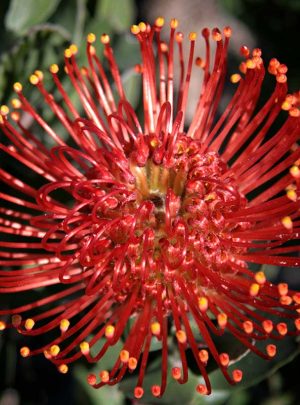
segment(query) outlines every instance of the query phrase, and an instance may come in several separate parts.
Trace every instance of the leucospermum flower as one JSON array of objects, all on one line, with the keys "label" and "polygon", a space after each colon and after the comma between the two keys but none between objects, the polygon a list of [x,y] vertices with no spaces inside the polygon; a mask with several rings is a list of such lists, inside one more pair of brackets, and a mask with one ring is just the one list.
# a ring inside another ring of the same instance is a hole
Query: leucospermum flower
[{"label": "leucospermum flower", "polygon": [[[231,358],[216,346],[212,336],[229,332],[248,349],[265,359],[275,356],[277,347],[269,341],[298,333],[300,326],[299,310],[300,294],[290,290],[287,284],[272,285],[262,271],[252,272],[249,263],[299,267],[299,201],[300,157],[299,94],[287,94],[287,67],[273,58],[266,69],[274,78],[274,91],[259,110],[257,106],[265,71],[261,50],[242,47],[243,60],[239,72],[230,77],[236,91],[220,117],[217,113],[226,74],[227,50],[231,33],[230,28],[201,31],[207,47],[205,59],[197,58],[194,68],[196,33],[189,34],[189,59],[183,60],[184,35],[177,31],[178,20],[171,20],[169,41],[165,44],[160,37],[164,19],[159,17],[153,26],[143,23],[130,28],[140,45],[142,63],[135,68],[142,78],[143,116],[141,122],[126,98],[120,73],[107,34],[101,37],[108,73],[96,52],[94,34],[87,36],[87,67],[80,68],[76,61],[77,47],[73,45],[66,49],[64,70],[76,92],[83,111],[79,110],[64,88],[58,65],[51,65],[50,72],[56,88],[54,96],[48,92],[42,72],[36,71],[29,79],[70,137],[68,142],[49,125],[38,109],[28,101],[20,83],[13,84],[18,98],[12,99],[13,111],[6,106],[1,106],[1,129],[6,138],[0,149],[24,168],[24,179],[1,168],[0,176],[8,191],[1,192],[1,293],[21,293],[43,287],[42,298],[34,302],[25,302],[17,308],[1,310],[1,328],[16,327],[19,332],[31,336],[43,334],[51,337],[45,345],[36,349],[22,346],[21,355],[25,357],[43,353],[65,374],[69,364],[84,355],[89,362],[99,362],[99,375],[90,374],[87,381],[95,388],[118,383],[129,370],[138,374],[134,397],[141,398],[151,342],[157,341],[161,348],[161,379],[152,388],[152,395],[159,397],[165,392],[168,371],[168,337],[172,336],[177,343],[179,360],[171,370],[171,376],[181,384],[188,380],[186,348],[192,352],[204,382],[195,387],[200,394],[210,394],[211,387],[206,366],[208,359],[213,358],[229,383],[238,383],[242,378],[242,370],[227,371]],[[192,122],[185,128],[185,115],[191,74],[199,74],[198,68],[205,70]],[[122,338],[124,346],[111,370],[101,370],[101,357]],[[39,128],[56,145],[49,150],[35,134]],[[174,94],[174,63],[180,66],[178,94]],[[32,173],[39,176],[41,184],[36,188],[30,183]],[[211,40],[216,44],[216,54],[211,62]],[[23,116],[31,118],[33,130],[24,124]],[[100,340],[105,342],[97,353],[92,349]],[[265,341],[265,350],[259,350],[256,341]],[[192,321],[197,327],[201,343],[191,326]],[[174,57],[174,47],[178,47],[178,61]]]}]

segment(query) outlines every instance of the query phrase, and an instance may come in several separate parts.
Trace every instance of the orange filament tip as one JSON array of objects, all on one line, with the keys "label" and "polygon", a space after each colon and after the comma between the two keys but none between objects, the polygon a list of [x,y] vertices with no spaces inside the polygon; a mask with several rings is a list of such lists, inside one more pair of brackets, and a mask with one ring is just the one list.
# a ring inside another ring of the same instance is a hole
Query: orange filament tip
[{"label": "orange filament tip", "polygon": [[240,48],[240,52],[242,56],[247,57],[250,55],[250,51],[248,47],[247,46],[243,46]]},{"label": "orange filament tip", "polygon": [[293,224],[292,220],[290,216],[285,216],[285,217],[281,219],[281,222],[284,227],[289,230],[293,229]]},{"label": "orange filament tip", "polygon": [[266,280],[266,277],[263,271],[260,271],[255,274],[255,281],[259,284],[261,285],[265,284]]},{"label": "orange filament tip", "polygon": [[33,74],[31,76],[30,74],[29,80],[32,85],[37,85],[39,82],[40,81],[37,75]]},{"label": "orange filament tip", "polygon": [[291,170],[289,170],[291,175],[295,178],[300,178],[300,171],[298,166],[294,165],[289,169]]},{"label": "orange filament tip", "polygon": [[109,376],[109,372],[106,370],[102,370],[99,374],[101,381],[101,382],[106,383],[108,382],[110,377]]},{"label": "orange filament tip", "polygon": [[69,320],[65,319],[62,319],[60,322],[60,328],[61,332],[66,332],[68,329],[70,325],[70,324]]},{"label": "orange filament tip", "polygon": [[178,367],[173,367],[171,373],[172,373],[172,377],[176,380],[179,380],[181,377],[181,369]]},{"label": "orange filament tip", "polygon": [[30,354],[30,349],[27,347],[22,347],[20,350],[20,352],[21,356],[25,358],[26,356],[27,358]]},{"label": "orange filament tip", "polygon": [[49,350],[49,351],[51,355],[52,356],[54,357],[58,355],[60,351],[60,347],[57,345],[52,345]]},{"label": "orange filament tip", "polygon": [[12,120],[13,120],[17,122],[20,120],[20,113],[19,113],[15,111],[14,110],[11,114],[11,116]]},{"label": "orange filament tip", "polygon": [[291,305],[293,301],[292,297],[291,297],[287,295],[283,295],[285,296],[281,296],[280,299],[280,303],[283,305]]},{"label": "orange filament tip", "polygon": [[159,144],[158,140],[156,139],[152,139],[150,142],[150,144],[152,148],[156,148]]},{"label": "orange filament tip", "polygon": [[131,370],[135,370],[137,366],[137,359],[134,357],[130,357],[128,360],[128,368]]},{"label": "orange filament tip", "polygon": [[88,384],[92,386],[96,384],[97,380],[97,378],[95,374],[90,374],[87,376],[87,380]]},{"label": "orange filament tip", "polygon": [[197,66],[203,69],[205,68],[205,62],[201,57],[197,57],[195,60],[195,62],[196,66]]},{"label": "orange filament tip", "polygon": [[69,48],[72,53],[72,55],[76,55],[78,53],[78,49],[77,45],[73,44],[72,43],[69,47]]},{"label": "orange filament tip", "polygon": [[206,363],[207,363],[207,362],[209,358],[209,354],[207,350],[203,349],[204,350],[200,350],[198,356],[199,354],[199,358],[201,362]]},{"label": "orange filament tip", "polygon": [[189,40],[191,41],[195,41],[197,37],[197,33],[195,32],[190,32],[189,36]]},{"label": "orange filament tip", "polygon": [[161,393],[161,389],[159,385],[153,385],[151,388],[152,395],[156,397],[159,397]]},{"label": "orange filament tip", "polygon": [[300,318],[298,318],[294,321],[296,329],[299,331],[300,329]]},{"label": "orange filament tip", "polygon": [[170,26],[172,29],[176,29],[178,27],[179,23],[179,21],[177,19],[173,18],[172,20],[171,18],[170,25]]},{"label": "orange filament tip", "polygon": [[19,315],[13,315],[12,318],[12,323],[14,327],[18,327],[21,323],[22,321],[22,317]]},{"label": "orange filament tip", "polygon": [[122,350],[120,353],[120,359],[123,363],[127,363],[129,360],[129,352],[126,350]]},{"label": "orange filament tip", "polygon": [[0,321],[0,331],[4,330],[6,327],[6,323],[4,321]]},{"label": "orange filament tip", "polygon": [[25,329],[29,331],[29,330],[33,330],[31,329],[34,327],[35,323],[33,319],[30,318],[26,320],[25,323]]},{"label": "orange filament tip", "polygon": [[68,372],[68,366],[66,364],[62,364],[58,366],[58,369],[60,373],[65,374]]},{"label": "orange filament tip", "polygon": [[9,109],[7,105],[1,105],[0,110],[0,114],[3,116],[7,116],[9,113]]},{"label": "orange filament tip", "polygon": [[275,345],[273,344],[269,344],[268,346],[267,344],[266,351],[269,357],[274,357],[276,355],[277,349]]},{"label": "orange filament tip", "polygon": [[282,296],[287,295],[288,293],[288,284],[286,283],[279,283],[278,286],[278,293]]},{"label": "orange filament tip", "polygon": [[286,100],[282,103],[281,107],[283,111],[284,110],[287,111],[291,109],[292,106],[291,103]]},{"label": "orange filament tip", "polygon": [[212,39],[217,42],[218,42],[222,40],[222,36],[220,31],[217,29],[213,29],[212,32]]},{"label": "orange filament tip", "polygon": [[89,354],[90,348],[89,343],[86,341],[84,341],[80,343],[80,349],[82,353],[82,354],[86,355]]},{"label": "orange filament tip", "polygon": [[198,299],[198,303],[199,309],[203,312],[205,312],[208,308],[208,299],[205,297],[201,297]]},{"label": "orange filament tip", "polygon": [[276,67],[276,69],[280,66],[280,62],[275,58],[272,58],[269,63],[270,66]]},{"label": "orange filament tip", "polygon": [[138,25],[140,30],[140,32],[146,32],[147,28],[147,27],[146,23],[142,22],[141,21]]},{"label": "orange filament tip", "polygon": [[235,369],[234,371],[233,369],[232,377],[234,381],[235,382],[237,383],[241,381],[242,379],[243,374],[241,370],[237,369]]},{"label": "orange filament tip", "polygon": [[72,56],[72,52],[68,47],[66,50],[65,48],[64,55],[66,58],[71,58]]},{"label": "orange filament tip", "polygon": [[160,335],[161,329],[161,327],[159,323],[157,322],[153,322],[150,327],[151,329],[151,333],[156,336]]},{"label": "orange filament tip", "polygon": [[293,299],[296,304],[300,304],[300,293],[298,292],[299,293],[295,293],[292,298],[293,298]]},{"label": "orange filament tip", "polygon": [[229,364],[229,355],[226,353],[221,353],[219,356],[219,358],[220,362],[223,367],[227,367]]},{"label": "orange filament tip", "polygon": [[282,336],[285,336],[287,334],[288,330],[286,323],[282,323],[284,322],[277,324],[276,328],[277,328],[278,333]]},{"label": "orange filament tip", "polygon": [[260,285],[258,283],[255,283],[251,284],[249,291],[250,295],[253,297],[257,296],[259,292],[260,288]]},{"label": "orange filament tip", "polygon": [[2,115],[0,115],[0,124],[4,124],[4,119]]},{"label": "orange filament tip", "polygon": [[46,359],[50,360],[52,356],[51,355],[49,352],[49,350],[44,350],[44,352],[43,353]]},{"label": "orange filament tip", "polygon": [[139,74],[142,73],[142,65],[140,64],[136,64],[134,67],[134,71]]},{"label": "orange filament tip", "polygon": [[20,82],[16,82],[15,84],[14,82],[13,88],[16,93],[17,93],[21,92],[23,87],[21,83]]},{"label": "orange filament tip", "polygon": [[218,324],[222,329],[226,327],[228,318],[226,314],[224,313],[220,313],[219,315],[218,313],[217,320]]},{"label": "orange filament tip", "polygon": [[287,82],[287,76],[284,74],[277,74],[276,76],[276,80],[278,83],[282,83],[282,84]]},{"label": "orange filament tip", "polygon": [[298,201],[297,200],[297,194],[295,190],[287,190],[286,194],[288,199],[289,199],[294,202]]},{"label": "orange filament tip", "polygon": [[59,69],[58,65],[56,64],[52,64],[49,69],[50,72],[54,74],[58,73]]},{"label": "orange filament tip", "polygon": [[239,69],[241,73],[246,74],[247,70],[247,67],[245,62],[241,62],[240,66],[239,64]]},{"label": "orange filament tip", "polygon": [[253,323],[250,321],[246,321],[244,322],[243,323],[243,327],[244,331],[248,334],[251,334],[253,331]]},{"label": "orange filament tip", "polygon": [[103,33],[100,38],[101,43],[105,45],[109,44],[110,40],[110,36],[108,34],[104,33]]},{"label": "orange filament tip", "polygon": [[39,80],[43,80],[44,76],[43,72],[40,70],[35,70],[34,73],[39,79]]},{"label": "orange filament tip", "polygon": [[196,390],[199,394],[203,395],[207,395],[208,391],[206,386],[203,384],[199,384],[196,386]]},{"label": "orange filament tip", "polygon": [[178,330],[176,333],[176,337],[178,341],[178,342],[183,344],[186,343],[187,339],[187,337],[185,331],[181,330]]},{"label": "orange filament tip", "polygon": [[181,32],[177,32],[175,38],[178,43],[181,43],[183,40],[183,33]]},{"label": "orange filament tip", "polygon": [[267,320],[263,321],[262,325],[264,330],[265,330],[266,333],[271,333],[273,331],[274,325],[273,327],[273,322],[270,320]]},{"label": "orange filament tip", "polygon": [[11,106],[12,104],[13,108],[17,109],[21,108],[22,104],[20,100],[16,98],[13,98],[11,101]]},{"label": "orange filament tip", "polygon": [[96,37],[94,33],[89,33],[87,36],[87,42],[90,44],[94,43],[96,41]]},{"label": "orange filament tip", "polygon": [[115,327],[111,325],[108,325],[105,329],[105,334],[106,338],[112,338],[114,336],[115,332]]},{"label": "orange filament tip", "polygon": [[206,27],[207,28],[202,29],[202,32],[201,33],[204,38],[208,38],[210,34],[210,30]]},{"label": "orange filament tip", "polygon": [[159,17],[155,20],[155,24],[156,26],[161,28],[162,27],[163,27],[165,21],[163,17]]},{"label": "orange filament tip", "polygon": [[289,111],[289,115],[293,117],[299,117],[300,115],[300,110],[297,108],[291,108]]},{"label": "orange filament tip", "polygon": [[231,37],[232,33],[232,31],[231,27],[227,26],[225,26],[223,31],[226,38],[227,36],[227,38]]},{"label": "orange filament tip", "polygon": [[135,398],[139,399],[142,398],[142,397],[144,393],[144,391],[142,387],[135,387],[134,392],[134,394]]},{"label": "orange filament tip", "polygon": [[230,78],[230,80],[233,84],[238,83],[241,79],[241,75],[237,73],[233,74],[232,74]]},{"label": "orange filament tip", "polygon": [[161,51],[164,53],[166,53],[168,50],[168,46],[165,42],[161,42],[160,47]]},{"label": "orange filament tip", "polygon": [[140,29],[138,25],[132,25],[131,28],[131,33],[135,35],[138,35],[140,33]]},{"label": "orange filament tip", "polygon": [[255,69],[256,65],[253,59],[247,59],[246,61],[246,65],[247,69]]}]

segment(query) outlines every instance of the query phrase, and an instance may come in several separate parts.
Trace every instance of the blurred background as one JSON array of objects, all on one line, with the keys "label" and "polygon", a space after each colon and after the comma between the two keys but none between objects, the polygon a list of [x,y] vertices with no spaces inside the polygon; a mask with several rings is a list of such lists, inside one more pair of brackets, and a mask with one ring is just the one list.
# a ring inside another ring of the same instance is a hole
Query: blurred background
[{"label": "blurred background", "polygon": [[[53,63],[63,64],[63,49],[71,42],[83,45],[78,60],[85,64],[84,43],[86,33],[93,32],[98,36],[104,32],[110,34],[116,57],[122,73],[128,97],[135,108],[140,109],[140,92],[139,79],[132,68],[139,60],[138,45],[128,30],[130,25],[141,20],[153,21],[160,14],[167,19],[174,17],[178,18],[182,32],[199,31],[206,26],[210,28],[231,25],[234,31],[230,49],[229,72],[235,73],[240,60],[239,49],[242,44],[261,47],[265,60],[275,57],[290,67],[288,75],[290,90],[295,92],[300,86],[299,37],[300,15],[300,0],[95,0],[0,0],[0,103],[7,103],[13,97],[12,84],[16,81],[22,82],[26,89],[29,75],[36,69],[45,70]],[[212,370],[211,377],[215,393],[210,398],[203,398],[194,392],[193,377],[185,389],[170,386],[166,396],[157,401],[146,396],[140,403],[130,398],[135,378],[129,378],[118,387],[94,390],[86,384],[87,370],[99,370],[80,362],[73,366],[67,375],[60,375],[54,366],[41,356],[31,359],[19,358],[19,349],[28,341],[11,330],[0,334],[0,405],[42,405],[46,404],[97,405],[151,404],[158,403],[164,404],[217,405],[296,405],[300,403],[299,368],[299,343],[294,339],[286,339],[281,348],[281,355],[271,362],[264,362],[250,354],[243,357],[241,367],[247,374],[243,383],[233,388],[223,381],[218,370]],[[300,288],[299,277],[294,270],[288,269],[283,273],[280,268],[268,267],[267,271],[275,281],[288,281],[293,289]],[[155,362],[160,353],[153,353],[149,382],[156,375]],[[15,297],[1,296],[0,301],[1,307],[15,301]],[[262,92],[269,94],[274,83],[267,82]],[[108,368],[111,360],[106,355],[104,362]],[[198,55],[203,51],[199,39]],[[29,98],[34,102],[35,95],[30,93]],[[74,90],[70,87],[70,98]],[[10,162],[1,162],[4,166]]]}]

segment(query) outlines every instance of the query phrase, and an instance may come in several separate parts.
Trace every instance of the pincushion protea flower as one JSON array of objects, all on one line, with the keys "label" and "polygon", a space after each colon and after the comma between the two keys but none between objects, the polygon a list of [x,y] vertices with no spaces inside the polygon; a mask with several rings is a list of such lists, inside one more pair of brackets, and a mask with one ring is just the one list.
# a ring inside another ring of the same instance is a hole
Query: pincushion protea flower
[{"label": "pincushion protea flower", "polygon": [[[9,188],[9,193],[1,192],[1,293],[20,293],[43,287],[43,298],[12,309],[1,310],[1,328],[14,326],[21,333],[32,336],[43,334],[50,336],[47,344],[37,349],[20,348],[23,357],[43,353],[65,374],[69,364],[84,355],[89,362],[99,362],[99,376],[90,374],[87,381],[96,388],[118,383],[128,370],[137,372],[138,379],[134,394],[137,399],[143,396],[143,384],[151,342],[156,339],[161,345],[161,380],[151,387],[153,396],[162,396],[167,385],[168,362],[168,335],[177,339],[179,363],[171,370],[172,377],[181,384],[188,380],[186,349],[190,348],[205,382],[195,387],[200,394],[210,394],[211,388],[206,366],[209,357],[213,358],[230,384],[240,382],[243,370],[228,371],[230,356],[217,348],[212,336],[229,332],[248,349],[267,360],[276,355],[276,346],[269,341],[298,333],[300,294],[290,290],[287,284],[272,285],[262,271],[252,272],[247,263],[299,267],[299,208],[298,193],[300,149],[297,144],[300,137],[298,94],[287,94],[287,67],[272,58],[267,71],[276,78],[274,91],[259,111],[256,107],[265,73],[260,49],[241,48],[244,59],[240,66],[241,73],[231,75],[231,81],[238,87],[220,118],[216,115],[225,79],[230,28],[201,31],[207,47],[205,59],[196,58],[196,64],[205,71],[193,119],[188,129],[184,119],[194,58],[196,33],[189,34],[190,51],[187,66],[183,58],[183,33],[176,32],[178,21],[171,20],[169,42],[161,42],[160,34],[165,21],[159,17],[153,26],[143,23],[130,28],[140,45],[142,62],[135,70],[142,75],[144,117],[142,124],[127,100],[108,34],[101,37],[112,85],[93,45],[96,39],[92,33],[87,36],[87,67],[79,68],[76,61],[77,48],[72,44],[65,52],[65,71],[78,95],[84,114],[79,111],[63,87],[57,64],[49,69],[56,87],[55,97],[46,90],[42,73],[37,71],[29,78],[70,137],[68,143],[52,128],[24,95],[20,82],[13,85],[18,97],[12,100],[13,111],[1,106],[1,128],[6,138],[1,150],[28,170],[28,183],[1,168],[1,179]],[[110,346],[114,345],[123,337],[124,346],[111,370],[101,370],[101,359]],[[22,121],[23,112],[56,144],[50,151]],[[180,64],[179,92],[175,98],[173,72],[175,62]],[[29,184],[31,172],[40,176],[43,185],[36,188]],[[285,114],[285,122],[277,130],[273,124],[279,115]],[[214,62],[210,62],[210,40],[216,43]],[[201,346],[190,323],[196,324],[202,339]],[[266,340],[265,350],[260,351],[254,343]],[[97,353],[92,348],[101,339],[105,342]],[[179,49],[179,61],[174,61],[174,46]],[[287,319],[293,319],[294,327],[287,326]],[[279,318],[275,325],[270,318]]]}]

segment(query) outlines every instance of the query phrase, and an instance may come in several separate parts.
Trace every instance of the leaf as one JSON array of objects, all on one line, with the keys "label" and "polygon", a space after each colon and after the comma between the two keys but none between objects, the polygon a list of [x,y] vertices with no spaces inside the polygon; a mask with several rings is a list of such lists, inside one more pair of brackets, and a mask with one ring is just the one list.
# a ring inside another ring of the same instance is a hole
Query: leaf
[{"label": "leaf", "polygon": [[[75,377],[80,383],[90,401],[91,404],[105,404],[109,403],[111,405],[122,405],[124,400],[123,393],[115,386],[105,386],[98,390],[94,389],[88,384],[86,379],[88,374],[93,373],[98,376],[101,370],[111,370],[113,367],[123,347],[123,343],[119,340],[115,345],[110,347],[101,359],[87,372],[87,370],[81,366],[76,367],[74,370]],[[107,340],[103,338],[97,341],[95,345],[91,349],[91,353],[94,355],[99,352]]]},{"label": "leaf", "polygon": [[87,404],[98,405],[102,404],[119,405],[124,405],[124,397],[122,391],[118,390],[117,386],[105,386],[100,389],[93,389],[86,381],[87,371],[83,366],[79,366],[74,369],[74,375],[76,379],[81,386],[81,387],[84,392],[84,403]]},{"label": "leaf", "polygon": [[5,18],[5,25],[7,29],[13,31],[19,35],[23,34],[26,30],[34,25],[44,22],[53,14],[61,0],[25,0],[12,0]]},{"label": "leaf", "polygon": [[72,42],[77,44],[78,46],[82,45],[81,42],[84,41],[83,36],[85,29],[85,25],[89,21],[88,17],[87,0],[74,0],[74,5],[70,7],[70,2],[61,2],[59,6],[54,14],[51,18],[55,24],[62,26],[66,30],[70,33],[70,37],[72,38]]},{"label": "leaf", "polygon": [[[283,340],[274,342],[277,347],[277,354],[275,358],[271,360],[264,360],[252,352],[248,354],[237,363],[229,368],[229,372],[236,368],[243,370],[243,380],[239,383],[231,388],[238,390],[243,388],[247,388],[258,383],[266,378],[284,365],[292,361],[300,352],[300,348],[294,337],[285,337]],[[213,389],[219,389],[217,390],[226,389],[228,385],[220,370],[217,370],[209,375]],[[256,345],[261,351],[265,351],[266,342],[260,342]]]},{"label": "leaf", "polygon": [[[171,369],[173,366],[171,358],[168,367],[169,373],[167,387],[164,395],[160,398],[153,397],[151,390],[152,385],[160,384],[161,376],[161,358],[159,358],[148,367],[143,384],[144,394],[142,399],[142,403],[171,405],[180,405],[184,404],[189,405],[202,405],[211,404],[216,405],[221,404],[230,396],[230,387],[226,390],[215,390],[209,397],[202,396],[196,391],[196,387],[201,379],[190,371],[188,380],[186,384],[180,385],[171,377]],[[120,382],[120,388],[128,398],[133,398],[133,392],[137,382],[137,376],[133,377],[125,378]]]},{"label": "leaf", "polygon": [[[28,83],[28,77],[36,69],[42,70],[47,69],[51,63],[60,63],[63,59],[63,54],[62,49],[69,37],[62,27],[52,24],[43,24],[45,25],[35,26],[35,29],[30,32],[30,34],[24,37],[8,52],[2,55],[0,67],[0,92],[2,100],[8,100],[12,94],[12,85],[15,81],[19,81],[23,83],[26,91],[26,87],[32,89]],[[47,46],[40,45],[47,42]],[[61,60],[57,59],[60,54]]]},{"label": "leaf", "polygon": [[111,27],[115,32],[121,32],[128,29],[133,20],[135,12],[134,8],[134,4],[133,0],[102,0],[98,2],[99,6],[97,7],[96,16],[102,20],[107,21]]}]

